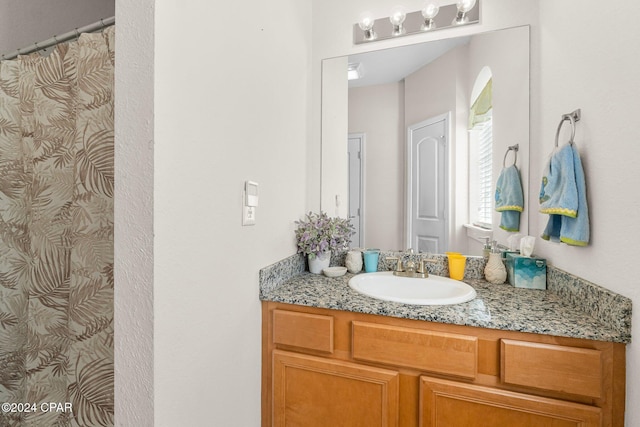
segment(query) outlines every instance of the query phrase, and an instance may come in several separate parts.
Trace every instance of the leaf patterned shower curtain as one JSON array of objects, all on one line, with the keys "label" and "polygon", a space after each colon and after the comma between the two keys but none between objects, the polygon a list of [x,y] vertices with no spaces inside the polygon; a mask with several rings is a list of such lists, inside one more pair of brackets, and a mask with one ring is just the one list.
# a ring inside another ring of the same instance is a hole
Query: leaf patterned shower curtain
[{"label": "leaf patterned shower curtain", "polygon": [[[113,378],[113,240],[114,146],[113,101],[114,27],[109,27],[101,33],[81,35],[77,41],[58,45],[48,57],[35,54],[0,63],[0,402],[22,404],[0,410],[0,426],[112,426],[114,411]],[[62,404],[54,409],[48,406],[50,402]],[[27,408],[23,403],[36,404]]]}]

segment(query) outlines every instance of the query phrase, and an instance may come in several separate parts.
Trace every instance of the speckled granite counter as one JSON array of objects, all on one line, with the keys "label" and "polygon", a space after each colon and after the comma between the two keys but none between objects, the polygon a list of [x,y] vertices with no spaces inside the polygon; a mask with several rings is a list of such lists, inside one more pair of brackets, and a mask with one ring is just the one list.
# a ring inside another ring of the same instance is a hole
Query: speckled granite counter
[{"label": "speckled granite counter", "polygon": [[[548,277],[550,290],[536,290],[515,288],[509,284],[493,285],[481,279],[464,279],[477,291],[477,297],[470,302],[445,306],[419,306],[383,301],[359,294],[348,286],[348,281],[354,275],[347,273],[344,277],[330,278],[305,272],[296,256],[260,271],[260,300],[268,301],[420,320],[443,323],[595,340],[627,343],[631,342],[631,301],[626,298],[551,267]],[[564,289],[560,293],[557,288]]]}]

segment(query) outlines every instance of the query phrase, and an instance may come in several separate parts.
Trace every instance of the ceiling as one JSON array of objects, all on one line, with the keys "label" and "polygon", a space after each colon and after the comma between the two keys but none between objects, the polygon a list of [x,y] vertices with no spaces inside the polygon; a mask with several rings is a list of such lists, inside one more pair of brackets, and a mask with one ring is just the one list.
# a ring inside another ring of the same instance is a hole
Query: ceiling
[{"label": "ceiling", "polygon": [[349,81],[349,87],[361,87],[396,82],[426,65],[457,46],[469,43],[470,36],[466,36],[392,48],[363,53],[349,56],[348,64],[361,63],[362,78]]}]

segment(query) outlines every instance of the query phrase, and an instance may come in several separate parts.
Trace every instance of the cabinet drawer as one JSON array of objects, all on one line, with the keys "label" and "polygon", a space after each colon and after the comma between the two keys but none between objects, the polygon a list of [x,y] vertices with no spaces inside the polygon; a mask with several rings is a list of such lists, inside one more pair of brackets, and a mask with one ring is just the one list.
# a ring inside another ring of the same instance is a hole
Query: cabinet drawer
[{"label": "cabinet drawer", "polygon": [[598,350],[502,339],[501,344],[501,376],[503,383],[515,385],[562,392],[597,398],[602,397],[602,382],[603,378],[602,363],[602,352]]},{"label": "cabinet drawer", "polygon": [[273,310],[273,342],[277,345],[291,346],[311,350],[319,351],[327,353],[333,353],[334,347],[334,324],[332,316],[317,315],[281,310]]},{"label": "cabinet drawer", "polygon": [[407,367],[430,372],[453,375],[473,379],[477,376],[478,345],[476,337],[457,334],[445,333],[401,327],[397,327],[354,321],[352,325],[352,354],[354,359]]}]

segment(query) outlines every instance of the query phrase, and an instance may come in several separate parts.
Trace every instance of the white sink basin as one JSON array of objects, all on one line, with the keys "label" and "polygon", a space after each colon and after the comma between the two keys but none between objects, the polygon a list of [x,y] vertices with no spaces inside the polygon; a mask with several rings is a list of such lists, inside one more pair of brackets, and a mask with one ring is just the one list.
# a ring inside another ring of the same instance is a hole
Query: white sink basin
[{"label": "white sink basin", "polygon": [[375,272],[356,275],[348,281],[351,288],[360,293],[377,299],[416,305],[448,305],[461,303],[469,301],[476,297],[476,291],[466,283],[441,276],[431,275],[427,278],[412,278],[396,276],[391,272]]}]

